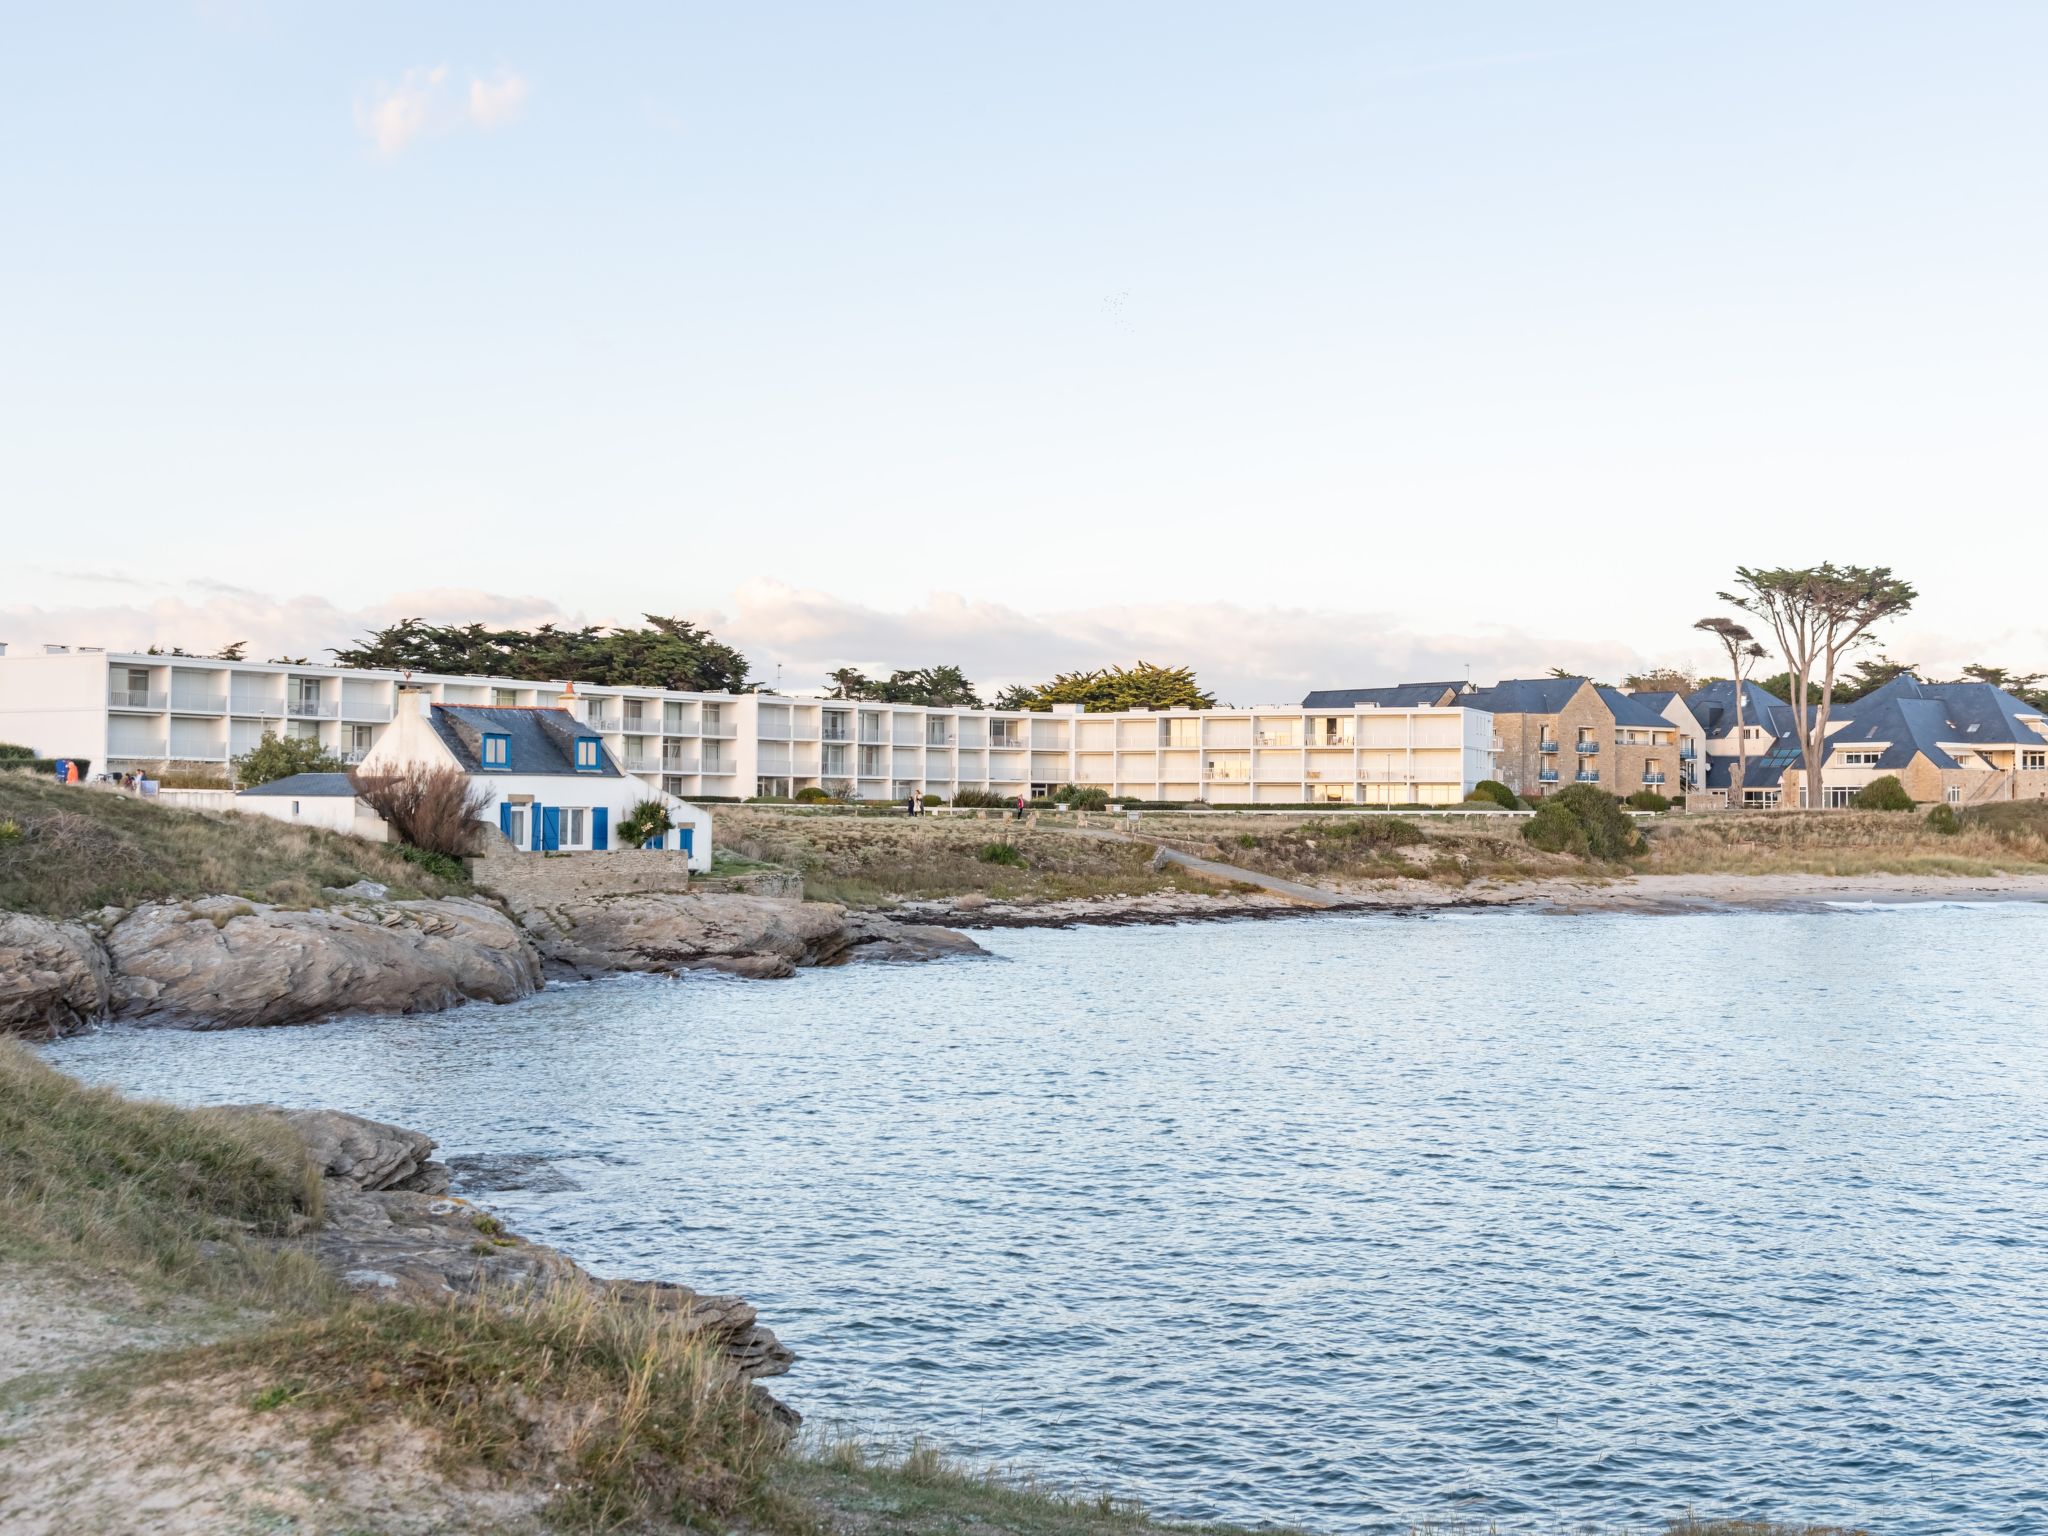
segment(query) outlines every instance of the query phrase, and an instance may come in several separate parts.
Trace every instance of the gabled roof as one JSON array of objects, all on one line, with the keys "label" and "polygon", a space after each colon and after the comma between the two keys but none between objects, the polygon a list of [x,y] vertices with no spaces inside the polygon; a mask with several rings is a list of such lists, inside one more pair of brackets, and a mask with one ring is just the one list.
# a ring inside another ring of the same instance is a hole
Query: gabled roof
[{"label": "gabled roof", "polygon": [[1559,713],[1588,680],[1581,677],[1504,680],[1491,687],[1461,696],[1456,702],[1465,707],[1500,714],[1525,714],[1546,715]]},{"label": "gabled roof", "polygon": [[266,796],[301,798],[353,797],[356,793],[346,772],[306,772],[292,775],[239,791],[239,797]]},{"label": "gabled roof", "polygon": [[[1721,737],[1729,734],[1735,729],[1735,684],[1725,679],[1706,684],[1687,697],[1686,703],[1708,737]],[[1791,711],[1788,703],[1765,690],[1752,679],[1743,683],[1743,724],[1761,726],[1775,734],[1791,727]]]},{"label": "gabled roof", "polygon": [[[597,739],[597,732],[562,709],[434,704],[430,716],[433,729],[466,772],[527,776],[550,775],[621,778],[621,772],[600,741],[598,748],[599,769],[579,771],[575,765],[575,742],[579,739]],[[508,741],[508,759],[504,768],[483,769],[482,738],[487,734],[505,735]]]},{"label": "gabled roof", "polygon": [[1673,729],[1672,723],[1645,701],[1643,696],[1627,694],[1616,688],[1602,686],[1595,689],[1613,713],[1617,726],[1640,729],[1644,728]]},{"label": "gabled roof", "polygon": [[1319,690],[1304,695],[1301,706],[1307,709],[1348,709],[1363,705],[1384,708],[1407,708],[1436,706],[1457,702],[1457,695],[1463,685],[1457,682],[1419,682],[1372,688]]}]

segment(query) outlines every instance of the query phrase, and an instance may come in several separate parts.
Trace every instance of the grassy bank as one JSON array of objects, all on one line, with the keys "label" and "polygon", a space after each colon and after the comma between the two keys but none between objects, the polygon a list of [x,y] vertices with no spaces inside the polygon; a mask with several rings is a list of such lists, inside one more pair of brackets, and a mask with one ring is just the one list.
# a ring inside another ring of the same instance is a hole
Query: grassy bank
[{"label": "grassy bank", "polygon": [[[133,1531],[138,1508],[155,1531],[554,1533],[742,1528],[788,1536],[898,1532],[922,1536],[1117,1536],[1198,1529],[1157,1523],[1127,1500],[1067,1494],[1024,1479],[963,1468],[922,1447],[878,1457],[852,1445],[789,1447],[753,1395],[676,1316],[581,1290],[407,1306],[352,1300],[326,1279],[293,1241],[323,1216],[319,1187],[294,1140],[274,1121],[132,1101],[59,1075],[25,1048],[0,1040],[0,1528],[67,1532]],[[1822,1536],[1819,1528],[1678,1524],[1690,1536]]]},{"label": "grassy bank", "polygon": [[2048,873],[2048,801],[1995,804],[1962,812],[1960,831],[1945,835],[1931,827],[1923,814],[1852,811],[1746,813],[1664,817],[1646,824],[1649,847],[1639,869],[1655,874],[1767,875],[1796,874],[1853,877],[1881,875],[1993,876]]},{"label": "grassy bank", "polygon": [[0,771],[0,909],[66,918],[105,907],[224,894],[286,905],[311,905],[321,901],[323,888],[369,879],[402,896],[441,896],[464,889],[406,860],[387,847],[327,832],[234,813],[189,811],[111,791],[58,785],[21,773]]},{"label": "grassy bank", "polygon": [[1028,828],[1009,821],[935,817],[917,819],[781,813],[751,807],[720,807],[713,816],[717,847],[728,854],[801,871],[807,896],[865,908],[908,899],[942,899],[977,893],[1002,901],[1043,901],[1182,890],[1212,890],[1216,887],[1184,873],[1151,871],[1149,847],[1079,837],[1048,826]]}]

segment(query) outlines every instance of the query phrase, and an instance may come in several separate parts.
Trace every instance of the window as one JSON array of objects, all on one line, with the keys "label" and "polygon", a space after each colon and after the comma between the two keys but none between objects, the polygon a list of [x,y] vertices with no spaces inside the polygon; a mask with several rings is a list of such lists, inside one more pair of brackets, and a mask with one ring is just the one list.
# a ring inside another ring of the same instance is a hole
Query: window
[{"label": "window", "polygon": [[1841,760],[1845,767],[1874,767],[1879,763],[1881,751],[1844,751]]},{"label": "window", "polygon": [[495,688],[492,691],[492,705],[500,707],[516,707],[518,701],[516,690]]},{"label": "window", "polygon": [[528,808],[524,805],[509,805],[506,814],[506,828],[508,839],[514,848],[527,849],[530,845],[527,829]]},{"label": "window", "polygon": [[502,733],[485,733],[482,737],[481,765],[488,769],[503,769],[509,766],[509,736]]},{"label": "window", "polygon": [[598,739],[593,737],[578,737],[575,743],[575,766],[578,772],[593,772],[601,769],[601,760]]},{"label": "window", "polygon": [[562,807],[559,814],[559,844],[562,849],[582,849],[588,846],[589,813],[586,807]]},{"label": "window", "polygon": [[1827,786],[1823,792],[1823,804],[1828,809],[1841,809],[1853,807],[1855,797],[1859,791],[1857,787],[1849,786]]},{"label": "window", "polygon": [[1961,802],[1961,787],[1956,785],[1949,785],[1946,789],[1946,799],[1951,806]]},{"label": "window", "polygon": [[2048,769],[2048,752],[2036,751],[2026,751],[2021,754],[2021,767],[2025,770],[2039,770]]},{"label": "window", "polygon": [[1162,744],[1171,747],[1200,747],[1200,720],[1189,718],[1172,718],[1161,722]]}]

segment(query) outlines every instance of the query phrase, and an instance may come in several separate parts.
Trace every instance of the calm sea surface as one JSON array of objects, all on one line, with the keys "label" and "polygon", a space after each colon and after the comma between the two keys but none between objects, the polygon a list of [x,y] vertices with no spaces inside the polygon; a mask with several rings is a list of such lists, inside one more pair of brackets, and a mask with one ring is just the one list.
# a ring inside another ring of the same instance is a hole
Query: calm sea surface
[{"label": "calm sea surface", "polygon": [[2014,904],[1683,917],[1480,914],[993,934],[997,961],[819,971],[782,983],[624,979],[433,1017],[211,1034],[108,1030],[49,1050],[65,1069],[171,1099],[332,1105],[431,1131],[447,1153],[548,1153],[580,1190],[483,1196],[518,1228],[606,1272],[663,1276],[749,1296],[801,1361],[775,1388],[815,1421],[874,1434],[919,1432],[949,1449],[1143,1497],[1161,1513],[1361,1531],[1413,1515],[1496,1517],[1507,1531],[1701,1512],[1853,1520],[1885,1533],[2048,1532],[2048,908]]}]

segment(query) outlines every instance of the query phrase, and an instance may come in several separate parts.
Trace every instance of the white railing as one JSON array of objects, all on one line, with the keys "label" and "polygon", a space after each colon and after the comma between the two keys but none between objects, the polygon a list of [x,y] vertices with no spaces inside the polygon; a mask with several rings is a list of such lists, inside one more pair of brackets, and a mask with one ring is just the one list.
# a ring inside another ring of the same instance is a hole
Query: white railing
[{"label": "white railing", "polygon": [[166,698],[165,693],[143,690],[109,690],[109,707],[120,709],[157,711],[165,708]]},{"label": "white railing", "polygon": [[111,761],[161,761],[168,758],[167,742],[163,740],[121,743],[110,742],[108,756]]},{"label": "white railing", "polygon": [[228,700],[226,695],[199,695],[180,693],[174,690],[169,701],[172,712],[219,714],[225,712]]},{"label": "white railing", "polygon": [[284,716],[284,700],[280,698],[254,698],[242,696],[233,696],[230,701],[230,713],[247,717],[276,718]]},{"label": "white railing", "polygon": [[700,729],[697,723],[689,721],[678,721],[671,723],[664,721],[661,733],[665,736],[683,738],[697,738],[700,734]]},{"label": "white railing", "polygon": [[622,728],[621,716],[613,715],[605,715],[592,712],[587,717],[585,723],[589,729],[602,733],[619,732]]},{"label": "white railing", "polygon": [[707,739],[737,739],[737,726],[733,724],[714,724],[704,725],[700,734]]},{"label": "white railing", "polygon": [[348,766],[358,765],[364,761],[368,754],[366,750],[344,750],[337,754],[338,760]]},{"label": "white railing", "polygon": [[622,761],[626,771],[638,773],[657,773],[663,771],[662,760],[656,757],[638,756],[629,756]]},{"label": "white railing", "polygon": [[338,717],[339,707],[336,703],[315,700],[301,700],[287,703],[286,712],[291,718],[319,719],[333,719]]},{"label": "white railing", "polygon": [[352,720],[375,723],[388,722],[392,717],[392,708],[388,704],[355,702],[344,699],[341,706],[342,717]]}]

